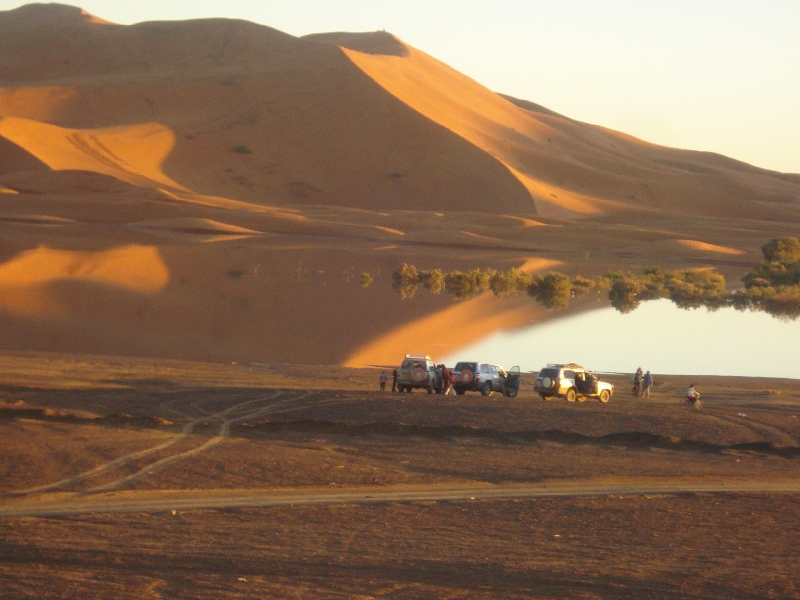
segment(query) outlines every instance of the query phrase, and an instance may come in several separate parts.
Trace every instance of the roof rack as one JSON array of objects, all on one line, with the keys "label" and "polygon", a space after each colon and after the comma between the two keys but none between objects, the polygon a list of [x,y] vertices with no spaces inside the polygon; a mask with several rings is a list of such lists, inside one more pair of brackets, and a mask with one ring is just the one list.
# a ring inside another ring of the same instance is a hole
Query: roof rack
[{"label": "roof rack", "polygon": [[556,364],[551,364],[553,363],[546,365],[549,367],[563,368],[572,369],[583,369],[585,368],[581,365],[575,364],[576,363]]},{"label": "roof rack", "polygon": [[431,360],[432,362],[432,359],[429,355],[413,354],[406,354],[405,357],[406,359],[427,360]]}]

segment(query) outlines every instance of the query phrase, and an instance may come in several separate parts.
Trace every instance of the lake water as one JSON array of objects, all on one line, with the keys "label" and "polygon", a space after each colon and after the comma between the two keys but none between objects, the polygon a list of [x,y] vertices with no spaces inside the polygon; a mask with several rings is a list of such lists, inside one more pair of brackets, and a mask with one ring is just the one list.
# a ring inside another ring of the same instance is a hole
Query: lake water
[{"label": "lake water", "polygon": [[612,308],[598,310],[517,331],[498,333],[447,357],[444,362],[449,365],[461,360],[476,360],[499,364],[505,367],[519,365],[523,371],[537,371],[546,364],[574,362],[594,371],[632,373],[638,367],[662,374],[732,375],[800,378],[800,319],[793,321],[780,320],[765,313],[723,309],[713,312],[704,309],[682,310],[666,299],[644,303],[632,313],[622,314]]}]

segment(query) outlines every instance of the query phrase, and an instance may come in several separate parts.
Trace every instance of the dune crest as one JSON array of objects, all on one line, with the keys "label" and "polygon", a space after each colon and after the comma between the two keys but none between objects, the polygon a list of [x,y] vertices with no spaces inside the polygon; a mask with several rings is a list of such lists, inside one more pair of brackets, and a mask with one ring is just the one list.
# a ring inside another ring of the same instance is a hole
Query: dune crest
[{"label": "dune crest", "polygon": [[262,232],[232,225],[205,218],[187,217],[181,217],[138,222],[129,225],[130,228],[153,232],[168,238],[199,242],[211,242],[228,241],[262,235]]},{"label": "dune crest", "polygon": [[694,250],[697,250],[707,252],[712,252],[737,255],[746,254],[746,252],[739,249],[710,244],[695,240],[677,240],[678,244]]},{"label": "dune crest", "polygon": [[168,177],[161,171],[161,165],[174,147],[175,135],[170,129],[156,123],[145,123],[138,125],[96,129],[70,129],[17,117],[0,118],[0,135],[28,152],[53,170],[87,171],[111,176],[134,185],[145,187],[165,187],[178,190],[186,189]]}]

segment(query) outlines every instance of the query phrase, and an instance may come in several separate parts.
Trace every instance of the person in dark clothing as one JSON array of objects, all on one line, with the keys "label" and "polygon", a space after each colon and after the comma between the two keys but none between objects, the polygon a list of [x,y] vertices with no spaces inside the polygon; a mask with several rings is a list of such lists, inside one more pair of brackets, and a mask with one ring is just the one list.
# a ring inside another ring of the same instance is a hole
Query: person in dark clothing
[{"label": "person in dark clothing", "polygon": [[441,365],[441,382],[442,392],[444,395],[448,395],[452,389],[451,372],[445,365]]},{"label": "person in dark clothing", "polygon": [[643,373],[641,367],[638,367],[633,379],[634,384],[633,389],[633,395],[638,398],[640,395],[642,387]]},{"label": "person in dark clothing", "polygon": [[397,390],[397,385],[398,371],[399,370],[395,369],[393,371],[392,392],[396,392]]},{"label": "person in dark clothing", "polygon": [[642,398],[650,398],[650,389],[653,384],[653,378],[649,370],[644,374],[642,385],[643,383],[642,394]]}]

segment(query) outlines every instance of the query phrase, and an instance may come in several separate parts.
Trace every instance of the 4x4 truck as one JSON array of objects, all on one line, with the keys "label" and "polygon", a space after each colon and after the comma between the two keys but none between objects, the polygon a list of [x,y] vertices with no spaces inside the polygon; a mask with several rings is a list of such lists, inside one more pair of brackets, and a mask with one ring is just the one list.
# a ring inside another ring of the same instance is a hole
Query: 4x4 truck
[{"label": "4x4 truck", "polygon": [[593,372],[585,370],[582,366],[572,363],[568,364],[549,364],[539,372],[534,384],[535,390],[543,399],[548,400],[554,397],[564,398],[569,402],[583,401],[587,398],[595,398],[604,404],[609,401],[613,393],[614,385],[598,380]]},{"label": "4x4 truck", "polygon": [[403,361],[398,369],[397,384],[399,392],[406,392],[410,393],[413,389],[418,388],[425,389],[431,395],[438,384],[437,378],[438,376],[436,367],[430,356],[422,355],[406,354]]},{"label": "4x4 truck", "polygon": [[490,395],[493,391],[500,392],[507,397],[516,397],[520,386],[520,370],[518,366],[512,367],[510,372],[506,372],[502,367],[488,363],[462,361],[457,363],[452,372],[455,381],[454,388],[457,395],[462,395],[467,391],[477,391],[486,396]]}]

